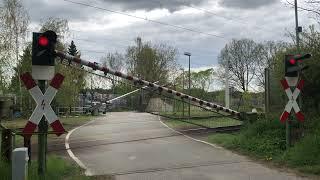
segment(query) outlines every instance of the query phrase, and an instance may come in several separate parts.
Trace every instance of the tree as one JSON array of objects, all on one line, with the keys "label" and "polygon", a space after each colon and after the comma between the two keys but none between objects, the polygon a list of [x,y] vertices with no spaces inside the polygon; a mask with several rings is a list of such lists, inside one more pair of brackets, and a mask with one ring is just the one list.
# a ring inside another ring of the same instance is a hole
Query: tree
[{"label": "tree", "polygon": [[104,66],[107,66],[116,71],[121,71],[125,69],[124,64],[125,64],[125,60],[124,55],[120,54],[122,53],[114,52],[116,53],[109,53],[105,56],[101,58],[101,60]]},{"label": "tree", "polygon": [[[113,53],[109,53],[105,56],[101,58],[101,60],[104,66],[110,67],[112,69],[116,71],[121,71],[125,69],[124,65],[125,63],[124,55],[121,54],[117,52]],[[118,78],[113,75],[112,78],[112,85],[113,93],[115,93],[114,90],[116,89],[114,89],[116,85],[116,80],[118,80]]]},{"label": "tree", "polygon": [[[74,106],[78,98],[80,90],[84,88],[86,84],[85,78],[86,74],[80,67],[80,66],[76,64],[72,64],[72,66],[65,65],[58,63],[60,61],[56,61],[56,72],[63,74],[65,78],[63,83],[57,94],[56,101],[60,106],[65,106],[69,107]],[[55,31],[58,35],[57,49],[66,52],[67,49],[63,42],[64,38],[69,32],[68,21],[64,19],[56,18],[49,18],[42,22],[42,26],[40,30],[42,32],[49,30]],[[76,56],[81,57],[78,53]]]},{"label": "tree", "polygon": [[[32,60],[31,47],[31,43],[28,43],[28,44],[23,51],[22,55],[19,58],[19,62],[14,69],[14,74],[12,78],[11,77],[11,81],[9,89],[12,92],[19,92],[21,86],[19,82],[20,77],[20,73],[29,72],[31,72],[31,64]],[[33,104],[34,104],[30,95],[28,91],[24,88],[22,88],[21,93],[21,102],[19,102],[19,105],[24,116],[26,116],[30,114],[31,113]]]},{"label": "tree", "polygon": [[204,91],[208,91],[210,87],[211,84],[212,86],[213,78],[213,77],[215,73],[213,69],[214,68],[210,68],[205,70],[197,72],[192,72],[191,75],[192,85],[194,88],[198,88],[203,90]]},{"label": "tree", "polygon": [[264,77],[265,72],[265,68],[274,68],[276,61],[275,62],[276,55],[280,52],[286,51],[286,49],[288,45],[287,43],[279,41],[278,42],[272,41],[268,41],[261,44],[262,51],[261,54],[257,60],[256,72],[256,76],[255,81],[256,79],[256,85],[262,88],[264,88],[265,82],[265,75]]},{"label": "tree", "polygon": [[[61,42],[63,42],[65,36],[68,35],[69,31],[68,21],[66,19],[58,18],[49,17],[48,19],[42,20],[41,25],[40,32],[44,32],[48,30],[51,30],[55,32],[59,35],[58,37],[60,41]],[[62,43],[57,43],[59,44],[58,48],[60,47]]]},{"label": "tree", "polygon": [[[0,11],[0,66],[0,76],[7,75],[7,78],[12,73],[7,70],[13,68],[11,67],[19,63],[19,52],[21,45],[21,43],[24,39],[27,29],[29,22],[29,17],[27,12],[24,8],[20,0],[4,0],[3,5],[2,11]],[[18,79],[20,86],[19,90],[20,98],[20,104],[22,103],[21,84],[20,78]],[[0,84],[4,81],[2,76],[1,78]],[[19,75],[22,72],[18,72]]]},{"label": "tree", "polygon": [[260,61],[261,57],[262,50],[262,46],[249,39],[244,39],[236,40],[234,39],[229,43],[222,49],[218,58],[220,65],[224,68],[228,68],[230,73],[230,77],[229,78],[231,83],[235,86],[239,88],[243,91],[248,91],[248,89],[254,79],[256,75],[257,65],[257,61]]},{"label": "tree", "polygon": [[168,82],[169,78],[169,73],[176,70],[177,49],[172,47],[165,44],[155,44],[153,45],[149,42],[143,42],[141,38],[138,37],[136,40],[136,45],[129,47],[126,52],[127,64],[128,65],[127,70],[130,73],[134,74],[143,78],[144,79],[152,82],[159,81],[160,84],[164,84]]},{"label": "tree", "polygon": [[68,54],[69,54],[73,56],[74,56],[78,55],[78,51],[75,44],[74,45],[74,41],[72,39],[71,43],[68,48]]},{"label": "tree", "polygon": [[[205,95],[209,90],[209,89],[213,82],[215,73],[213,69],[211,68],[197,72],[193,71],[191,71],[190,80],[191,78],[191,87],[192,95],[201,98],[205,98],[206,95]],[[182,86],[183,78],[185,79],[185,84],[187,81],[188,77],[188,73],[186,72],[184,73],[183,73],[176,78],[175,82],[177,82],[178,87],[181,87]]]}]

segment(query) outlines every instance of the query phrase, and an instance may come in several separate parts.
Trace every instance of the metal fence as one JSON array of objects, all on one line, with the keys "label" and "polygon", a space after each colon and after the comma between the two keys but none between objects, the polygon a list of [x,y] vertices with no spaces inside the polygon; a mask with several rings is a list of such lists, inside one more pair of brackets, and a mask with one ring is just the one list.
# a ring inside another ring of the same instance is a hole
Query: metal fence
[{"label": "metal fence", "polygon": [[90,113],[90,108],[88,107],[56,107],[56,112],[58,116],[76,115],[80,115]]}]

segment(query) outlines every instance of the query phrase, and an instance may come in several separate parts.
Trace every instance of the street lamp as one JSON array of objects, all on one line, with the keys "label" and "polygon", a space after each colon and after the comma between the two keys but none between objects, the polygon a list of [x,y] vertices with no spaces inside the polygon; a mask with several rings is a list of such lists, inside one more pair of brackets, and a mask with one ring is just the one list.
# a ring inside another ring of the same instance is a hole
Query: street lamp
[{"label": "street lamp", "polygon": [[[182,70],[182,91],[184,94],[184,82],[185,84],[184,77],[184,69],[183,68],[179,69]],[[182,117],[184,117],[184,101],[182,101],[182,110],[183,108],[182,113]]]},{"label": "street lamp", "polygon": [[[191,80],[190,65],[190,59],[191,53],[189,52],[184,52],[184,55],[188,56],[189,62],[189,95],[191,95]],[[189,98],[189,106],[188,110],[189,120],[190,118],[190,103],[191,103]]]},{"label": "street lamp", "polygon": [[225,76],[226,80],[225,78],[225,106],[226,108],[230,108],[230,99],[229,84],[229,71],[230,63],[231,62],[227,61],[227,67],[225,69],[226,78]]}]

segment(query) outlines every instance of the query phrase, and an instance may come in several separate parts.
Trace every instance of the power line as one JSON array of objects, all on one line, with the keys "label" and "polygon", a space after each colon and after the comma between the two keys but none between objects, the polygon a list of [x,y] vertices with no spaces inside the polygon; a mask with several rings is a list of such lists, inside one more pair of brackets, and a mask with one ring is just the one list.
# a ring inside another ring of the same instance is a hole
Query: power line
[{"label": "power line", "polygon": [[[202,54],[193,53],[193,56],[199,57],[202,56],[213,56],[212,52],[207,51],[203,50],[199,50],[195,51],[198,52],[202,53],[200,52],[204,53]],[[86,49],[79,49],[79,51],[84,52],[89,52],[99,54],[107,54],[109,50],[103,50],[99,51]],[[96,44],[102,44],[98,42],[93,40],[80,38],[69,38],[70,40],[74,40],[83,41]],[[111,43],[119,46],[120,46],[124,48],[128,48],[130,46],[128,45],[117,43]],[[27,30],[27,32],[33,33],[32,32],[34,31]],[[183,49],[184,48],[178,47],[177,48],[179,49]],[[178,55],[183,55],[183,53],[182,53]],[[73,31],[78,31],[76,30],[70,30]],[[127,42],[129,42],[128,40]],[[203,63],[202,65],[204,65]]]},{"label": "power line", "polygon": [[[92,43],[97,44],[101,44],[96,41],[91,40],[87,39],[79,38],[72,38],[75,40],[83,41]],[[128,48],[128,45],[127,45],[116,43],[116,45],[118,45],[122,47]],[[114,43],[115,42],[111,43],[114,44]]]},{"label": "power line", "polygon": [[[109,41],[114,41],[114,39],[108,38],[103,38],[103,39],[99,37],[99,39]],[[79,32],[83,33],[85,31],[81,31],[73,29],[69,29],[70,31]],[[120,40],[123,42],[128,43],[132,43],[132,41],[126,40]],[[90,41],[89,39],[88,41]],[[118,41],[117,39],[116,41]]]},{"label": "power line", "polygon": [[[118,41],[120,40],[107,39],[103,38],[103,39],[99,37],[100,40],[112,41],[116,41],[116,45],[118,45],[126,48],[130,45],[127,44],[130,44],[134,41],[124,40]],[[79,38],[75,37],[72,38],[77,40],[84,41],[85,41],[93,43],[99,44],[99,42],[88,39]],[[210,54],[214,52],[211,52],[201,49],[198,49],[197,52],[205,53]],[[72,29],[70,29],[70,31],[79,32],[84,32],[82,31]],[[185,49],[187,48],[179,47],[177,46],[178,49]],[[147,42],[152,42],[149,40],[147,40]],[[174,44],[173,47],[175,47]],[[187,49],[186,51],[188,51]],[[213,51],[215,52],[217,51]],[[113,43],[114,45],[114,42]]]},{"label": "power line", "polygon": [[[128,40],[122,40],[122,41],[102,38],[98,38],[101,40],[112,41],[112,44],[123,47],[124,48],[128,48],[132,42]],[[205,50],[201,49],[197,49],[196,52],[203,53],[201,54],[193,53],[193,56],[212,56],[214,52],[217,53],[217,51],[212,51],[212,52]],[[67,37],[67,39],[74,40],[82,41],[91,43],[98,44],[100,45],[101,43],[90,39],[86,39],[82,38],[74,37],[76,35],[72,34],[73,38]],[[102,51],[88,50],[83,50],[81,51],[91,52],[99,54],[107,53]],[[82,31],[76,30],[74,29],[70,29],[70,31],[79,32],[84,32]],[[185,49],[187,48],[179,47],[177,45],[177,49]],[[34,31],[28,30],[26,31],[31,33]],[[124,43],[119,43],[119,42],[123,42]],[[184,54],[179,54],[182,55]],[[114,42],[115,41],[117,42]]]},{"label": "power line", "polygon": [[104,51],[100,51],[88,50],[78,50],[81,52],[90,52],[100,54],[106,54],[108,53]]},{"label": "power line", "polygon": [[[240,20],[240,18],[234,18],[221,15],[217,13],[215,13],[210,10],[204,8],[200,8],[192,5],[184,4],[182,5],[193,9],[195,9],[211,15],[214,16],[216,16],[227,20],[230,21],[239,22],[237,23],[245,24],[246,26],[247,22]],[[162,5],[162,2],[161,2],[157,0],[149,0],[152,1],[155,3],[159,3],[158,4]],[[257,27],[261,29],[263,29],[263,28],[256,26]]]},{"label": "power line", "polygon": [[[193,53],[194,56],[211,56],[214,54],[210,54],[214,52],[211,52],[203,50],[197,50],[197,52],[204,52],[204,54],[201,54]],[[76,40],[83,41],[96,44],[101,44],[98,42],[93,40],[78,38],[73,38],[73,40]],[[83,51],[101,53],[106,53],[102,51],[87,50],[83,50]],[[118,43],[116,43],[116,44],[125,48],[127,48],[130,46],[128,45]],[[179,49],[184,49],[180,47],[181,48],[177,47]],[[179,54],[182,55],[184,54]]]},{"label": "power line", "polygon": [[69,0],[62,0],[71,3],[76,4],[93,8],[101,10],[106,11],[113,13],[119,14],[130,17],[142,20],[151,22],[153,23],[162,25],[175,28],[178,29],[180,29],[192,32],[209,36],[214,37],[215,37],[223,39],[229,39],[223,36],[210,33],[208,33],[193,29],[181,26],[171,24],[163,22],[150,19],[143,17],[141,17],[129,14],[122,12],[117,11],[104,8],[88,4],[80,2],[76,2]]},{"label": "power line", "polygon": [[[244,25],[248,25],[248,22],[246,22],[242,20],[234,18],[224,16],[213,12],[209,10],[203,8],[199,8],[192,5],[184,5],[184,6],[192,8],[197,10],[202,11],[208,14],[219,17],[226,19],[226,20],[240,23]],[[253,25],[255,27],[262,30],[270,32],[274,32],[272,30],[268,30],[259,26]]]}]

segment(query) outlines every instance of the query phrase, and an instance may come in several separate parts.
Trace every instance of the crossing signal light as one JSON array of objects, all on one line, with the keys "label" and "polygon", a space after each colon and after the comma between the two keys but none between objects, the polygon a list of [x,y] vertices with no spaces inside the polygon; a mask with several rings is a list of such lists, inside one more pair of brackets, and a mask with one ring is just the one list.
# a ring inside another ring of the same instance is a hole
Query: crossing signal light
[{"label": "crossing signal light", "polygon": [[294,59],[290,59],[289,61],[291,65],[295,65],[296,64],[296,60]]},{"label": "crossing signal light", "polygon": [[296,77],[298,76],[298,72],[307,68],[308,67],[303,67],[299,66],[299,62],[300,63],[304,62],[302,61],[311,57],[311,54],[305,54],[303,55],[285,55],[285,76],[288,77]]},{"label": "crossing signal light", "polygon": [[55,32],[51,31],[47,31],[43,33],[33,33],[32,53],[32,65],[47,66],[54,66],[55,52],[55,47],[57,40],[57,36]]},{"label": "crossing signal light", "polygon": [[44,36],[40,36],[38,40],[39,45],[45,47],[43,46],[47,46],[49,42],[47,37]]}]

